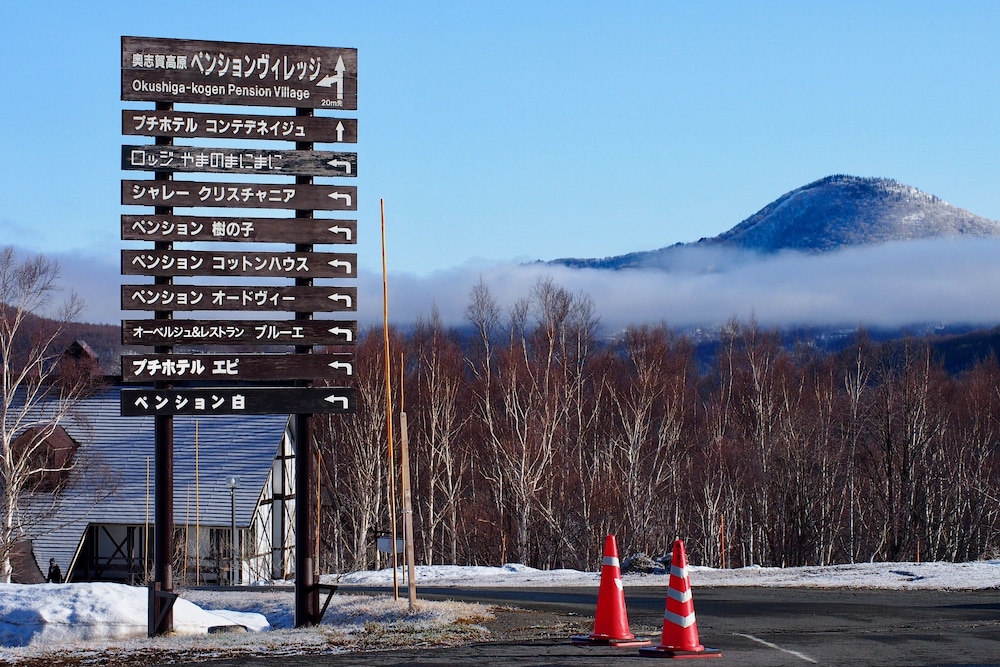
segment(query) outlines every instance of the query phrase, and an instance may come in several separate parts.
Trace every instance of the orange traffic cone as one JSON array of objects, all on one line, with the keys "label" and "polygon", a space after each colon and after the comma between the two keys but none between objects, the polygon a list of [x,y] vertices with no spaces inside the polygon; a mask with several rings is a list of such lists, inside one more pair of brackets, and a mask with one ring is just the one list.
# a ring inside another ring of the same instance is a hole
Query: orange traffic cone
[{"label": "orange traffic cone", "polygon": [[717,649],[707,648],[700,644],[699,640],[683,542],[677,539],[673,546],[669,585],[661,641],[660,645],[638,649],[642,656],[677,658],[722,657],[722,653]]},{"label": "orange traffic cone", "polygon": [[597,607],[593,632],[587,636],[573,636],[572,643],[579,645],[596,645],[622,647],[649,646],[652,642],[646,639],[636,637],[630,632],[625,605],[625,599],[616,544],[615,535],[607,535],[605,542],[601,580],[598,593]]}]

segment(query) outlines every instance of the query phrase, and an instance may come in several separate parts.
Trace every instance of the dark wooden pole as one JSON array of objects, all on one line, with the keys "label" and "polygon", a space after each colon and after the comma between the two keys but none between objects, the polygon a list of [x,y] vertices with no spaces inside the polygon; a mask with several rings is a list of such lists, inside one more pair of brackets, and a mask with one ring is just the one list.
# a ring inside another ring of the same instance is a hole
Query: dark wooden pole
[{"label": "dark wooden pole", "polygon": [[[155,466],[154,483],[154,561],[153,584],[154,594],[150,595],[149,637],[173,632],[172,605],[166,602],[166,597],[155,592],[171,593],[173,589],[172,565],[174,516],[173,511],[173,484],[174,480],[173,441],[173,417],[169,415],[155,415],[154,420],[155,439],[154,462]],[[172,320],[172,311],[155,311],[154,318],[158,320]],[[171,181],[173,176],[168,172],[155,172],[155,181]],[[156,102],[157,111],[173,111],[173,103]],[[156,215],[173,215],[173,207],[155,207]],[[154,283],[160,285],[172,285],[172,277],[154,277]],[[154,243],[157,250],[172,250],[172,241]],[[172,137],[156,137],[156,145],[173,145]],[[155,346],[155,353],[172,353],[173,346]],[[156,389],[170,389],[170,383],[155,382]]]},{"label": "dark wooden pole", "polygon": [[[313,435],[313,416],[309,414],[295,414],[295,421],[295,550],[295,627],[315,626],[321,619],[318,582],[318,564],[314,558],[317,546],[315,535],[318,523],[317,510],[314,502],[318,467]],[[313,218],[313,210],[296,210],[295,217],[299,219]],[[313,142],[296,142],[296,150],[313,151]],[[296,252],[313,253],[313,244],[296,244]],[[310,312],[295,312],[296,321],[311,320],[314,315]],[[309,176],[296,176],[296,184],[312,185],[313,178]],[[295,354],[312,354],[312,346],[296,346]],[[313,286],[313,279],[296,278],[295,286]],[[313,109],[296,109],[296,116],[313,116]],[[301,386],[309,386],[311,382],[304,382]]]}]

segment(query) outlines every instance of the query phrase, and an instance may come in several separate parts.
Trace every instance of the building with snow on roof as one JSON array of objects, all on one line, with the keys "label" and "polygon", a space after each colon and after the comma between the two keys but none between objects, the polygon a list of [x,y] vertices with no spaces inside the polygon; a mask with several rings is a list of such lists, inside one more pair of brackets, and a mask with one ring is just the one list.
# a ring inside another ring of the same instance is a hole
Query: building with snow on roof
[{"label": "building with snow on roof", "polygon": [[[290,578],[294,568],[294,439],[288,415],[238,415],[205,417],[174,416],[174,582],[178,585],[242,584]],[[59,479],[48,480],[52,488],[35,492],[27,511],[34,511],[15,563],[14,580],[29,584],[55,559],[67,581],[113,581],[141,584],[151,577],[153,565],[154,469],[154,416],[120,416],[121,387],[107,387],[75,403],[46,443],[52,454],[72,463]],[[45,407],[40,406],[36,424],[46,424]]]}]

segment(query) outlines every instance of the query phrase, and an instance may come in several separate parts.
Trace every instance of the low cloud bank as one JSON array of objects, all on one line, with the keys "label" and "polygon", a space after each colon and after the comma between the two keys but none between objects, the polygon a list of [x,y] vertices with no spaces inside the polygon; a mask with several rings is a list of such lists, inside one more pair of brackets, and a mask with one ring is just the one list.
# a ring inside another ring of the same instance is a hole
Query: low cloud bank
[{"label": "low cloud bank", "polygon": [[[389,273],[389,320],[402,326],[429,316],[435,306],[447,325],[462,325],[471,290],[481,279],[504,310],[528,294],[538,280],[547,277],[572,293],[589,295],[604,326],[614,329],[630,324],[665,322],[672,327],[714,326],[734,317],[745,320],[753,316],[764,326],[794,325],[879,326],[894,327],[917,323],[964,323],[990,326],[1000,321],[1000,240],[937,240],[892,243],[820,255],[789,253],[749,260],[746,254],[693,248],[669,270],[639,269],[617,271],[571,268],[541,264],[470,264],[421,276]],[[57,256],[63,269],[63,284],[76,290],[88,304],[83,320],[116,324],[123,316],[119,308],[121,278],[117,263],[86,256]],[[335,319],[358,319],[362,326],[382,323],[382,274],[362,270],[357,281],[359,312],[329,316]]]},{"label": "low cloud bank", "polygon": [[[818,255],[788,253],[749,260],[744,252],[691,249],[679,268],[668,271],[652,269],[607,270],[577,269],[540,264],[518,265],[468,266],[424,276],[389,276],[390,321],[411,322],[419,315],[427,316],[435,304],[447,324],[462,324],[471,288],[481,279],[504,308],[529,294],[532,284],[546,276],[570,292],[590,295],[603,324],[611,329],[637,323],[665,321],[670,326],[686,327],[718,325],[733,317],[745,320],[753,316],[764,326],[798,325],[877,326],[894,327],[917,323],[962,323],[989,325],[1000,321],[1000,240],[933,240],[903,242]],[[362,308],[358,318],[378,322],[382,313]],[[362,277],[362,284],[372,281],[380,288],[380,276]],[[365,300],[381,309],[381,292],[376,299]]]}]

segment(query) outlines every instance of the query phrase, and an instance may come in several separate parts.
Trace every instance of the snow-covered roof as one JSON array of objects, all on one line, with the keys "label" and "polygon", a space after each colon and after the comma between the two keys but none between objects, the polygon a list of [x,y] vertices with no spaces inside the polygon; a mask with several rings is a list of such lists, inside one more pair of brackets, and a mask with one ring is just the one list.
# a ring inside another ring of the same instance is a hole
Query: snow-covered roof
[{"label": "snow-covered roof", "polygon": [[[36,559],[44,568],[53,557],[66,573],[84,536],[88,524],[151,525],[154,517],[154,416],[124,417],[120,415],[120,388],[115,386],[79,402],[61,426],[80,446],[74,480],[55,511],[31,531]],[[174,416],[174,522],[178,525],[199,523],[204,526],[229,527],[231,520],[231,492],[227,479],[237,477],[236,518],[238,526],[248,526],[287,427],[288,415],[239,415],[202,417]],[[93,485],[95,480],[103,498],[95,501]]]}]

